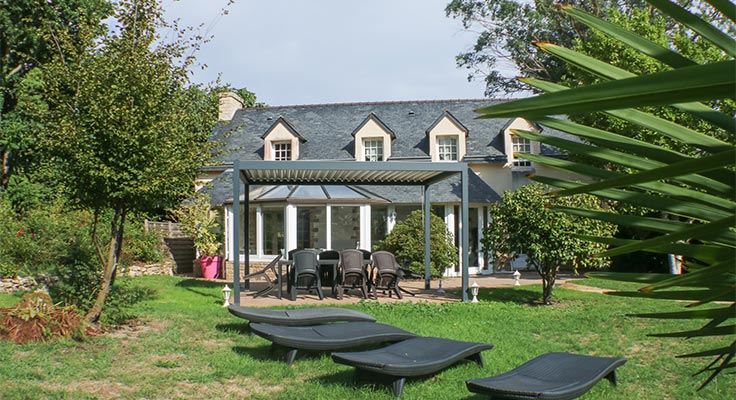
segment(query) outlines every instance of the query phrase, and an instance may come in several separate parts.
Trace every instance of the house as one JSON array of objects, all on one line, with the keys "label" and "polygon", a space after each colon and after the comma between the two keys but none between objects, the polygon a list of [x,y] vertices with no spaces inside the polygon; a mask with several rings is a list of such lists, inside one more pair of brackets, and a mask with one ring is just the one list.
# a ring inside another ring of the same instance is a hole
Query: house
[{"label": "house", "polygon": [[[232,170],[233,160],[255,161],[260,160],[284,161],[303,160],[378,162],[406,161],[440,163],[467,163],[472,172],[469,178],[469,273],[491,273],[494,267],[480,247],[481,230],[488,224],[488,205],[501,199],[502,193],[528,183],[527,174],[534,173],[556,174],[530,162],[515,158],[514,152],[557,155],[556,149],[514,136],[511,129],[542,131],[540,127],[523,119],[478,119],[474,110],[500,101],[487,99],[473,100],[407,101],[284,106],[258,108],[242,108],[242,100],[230,93],[220,96],[220,121],[213,131],[211,140],[221,140],[224,151],[215,165],[204,169],[198,183],[210,194],[213,206],[222,207],[224,220],[226,259],[232,261]],[[392,230],[393,226],[422,205],[421,188],[396,186],[263,186],[251,189],[247,219],[250,236],[248,245],[250,261],[264,261],[297,248],[343,249],[348,248],[372,249]],[[432,212],[443,218],[458,245],[460,193],[456,180],[449,179],[431,186]],[[459,276],[462,267],[457,263],[444,271],[447,276]],[[544,132],[563,136],[561,132]]]}]

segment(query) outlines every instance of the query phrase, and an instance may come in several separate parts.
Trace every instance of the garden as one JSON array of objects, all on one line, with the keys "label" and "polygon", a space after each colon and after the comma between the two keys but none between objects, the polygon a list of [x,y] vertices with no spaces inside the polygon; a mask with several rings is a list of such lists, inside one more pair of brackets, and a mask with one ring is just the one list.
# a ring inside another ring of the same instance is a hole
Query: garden
[{"label": "garden", "polygon": [[[77,341],[71,338],[19,345],[0,340],[0,383],[4,399],[53,398],[76,399],[107,398],[175,398],[330,399],[341,398],[368,399],[393,398],[389,385],[355,382],[352,368],[334,363],[327,353],[302,353],[290,367],[271,352],[270,342],[249,333],[246,321],[232,316],[222,305],[222,285],[212,281],[166,276],[121,278],[125,285],[148,294],[135,305],[137,320]],[[503,373],[538,355],[553,351],[565,351],[591,355],[627,357],[627,363],[618,369],[618,387],[603,379],[583,399],[726,399],[735,382],[734,374],[721,374],[707,387],[697,392],[704,376],[690,376],[702,366],[702,359],[675,359],[676,355],[703,350],[708,346],[726,345],[727,338],[682,340],[675,338],[651,338],[648,334],[698,328],[698,320],[652,320],[627,316],[633,312],[664,312],[681,310],[682,304],[668,300],[638,299],[556,288],[554,306],[538,306],[541,284],[515,287],[480,290],[479,303],[407,303],[381,304],[370,301],[348,306],[375,316],[377,320],[422,335],[494,343],[494,348],[483,353],[484,368],[472,362],[461,362],[433,376],[408,380],[402,399],[481,399],[466,390],[464,380]],[[627,290],[638,288],[641,284],[582,278],[577,284]],[[0,295],[0,308],[15,305],[21,295]]]}]

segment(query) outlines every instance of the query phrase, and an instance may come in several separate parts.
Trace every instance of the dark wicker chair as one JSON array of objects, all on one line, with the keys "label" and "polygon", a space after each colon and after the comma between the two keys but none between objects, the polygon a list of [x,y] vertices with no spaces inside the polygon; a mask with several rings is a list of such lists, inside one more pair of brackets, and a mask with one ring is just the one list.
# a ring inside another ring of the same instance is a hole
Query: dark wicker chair
[{"label": "dark wicker chair", "polygon": [[401,276],[400,267],[396,261],[395,257],[392,253],[385,251],[378,251],[373,253],[372,254],[372,262],[373,264],[375,277],[373,283],[374,294],[377,298],[377,291],[380,290],[389,292],[389,297],[391,297],[394,292],[400,300],[403,298],[399,287],[399,283]]},{"label": "dark wicker chair", "polygon": [[304,289],[311,290],[312,288],[316,289],[320,300],[324,299],[321,283],[318,257],[316,252],[308,250],[301,250],[293,253],[292,265],[289,267],[288,288],[292,302],[296,300],[297,289]]},{"label": "dark wicker chair", "polygon": [[348,287],[354,289],[359,286],[364,299],[368,299],[368,290],[367,286],[368,280],[365,267],[366,263],[363,251],[354,249],[345,249],[340,254],[340,285],[338,289],[338,298],[342,298],[345,289]]}]

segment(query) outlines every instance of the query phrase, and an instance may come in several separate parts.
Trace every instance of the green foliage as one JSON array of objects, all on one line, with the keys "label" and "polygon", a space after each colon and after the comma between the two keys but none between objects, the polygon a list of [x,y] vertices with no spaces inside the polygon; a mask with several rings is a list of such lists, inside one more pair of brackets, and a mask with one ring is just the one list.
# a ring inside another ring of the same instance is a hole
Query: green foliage
[{"label": "green foliage", "polygon": [[512,260],[522,254],[526,255],[528,263],[533,266],[542,278],[543,284],[543,303],[550,304],[554,284],[560,267],[591,269],[604,268],[610,266],[610,259],[603,257],[594,259],[593,255],[607,249],[605,245],[582,240],[581,235],[612,237],[616,230],[615,226],[609,223],[557,211],[555,207],[575,207],[591,210],[602,210],[601,205],[595,196],[581,195],[558,199],[546,197],[547,187],[537,183],[525,186],[513,192],[504,192],[503,201],[492,205],[489,210],[492,222],[484,231],[481,241],[484,247],[492,251],[494,259],[505,259]]},{"label": "green foliage", "polygon": [[153,299],[155,292],[151,289],[145,287],[128,278],[121,278],[111,290],[110,295],[106,298],[105,307],[106,312],[100,317],[100,322],[107,325],[118,325],[126,323],[141,317],[141,312],[136,306],[144,301]]},{"label": "green foliage", "polygon": [[164,258],[164,253],[162,247],[163,241],[159,234],[152,231],[146,232],[139,218],[135,222],[128,224],[126,231],[126,235],[123,241],[123,246],[120,259],[120,263],[126,265],[131,265],[136,262],[141,263],[152,263],[161,262]]},{"label": "green foliage", "polygon": [[[401,266],[424,276],[425,270],[424,223],[422,210],[415,210],[404,220],[397,223],[394,228],[379,245],[380,249],[392,252]],[[443,220],[436,215],[430,214],[430,272],[432,277],[440,277],[446,268],[456,265],[458,250],[454,245],[452,234],[448,230]]]},{"label": "green foliage", "polygon": [[[617,159],[606,158],[608,163],[632,169],[630,173],[604,172],[599,168],[581,163],[563,165],[545,157],[523,155],[537,162],[595,178],[596,182],[587,185],[546,177],[534,177],[539,181],[551,184],[563,189],[553,195],[568,196],[580,193],[590,193],[616,201],[661,211],[659,216],[589,213],[590,217],[650,231],[654,237],[644,240],[609,240],[591,237],[593,241],[612,244],[617,247],[600,254],[607,257],[641,250],[661,254],[679,254],[687,257],[688,273],[640,288],[642,297],[654,293],[688,301],[689,310],[676,313],[649,313],[637,315],[646,318],[708,320],[698,329],[688,329],[656,336],[724,338],[732,343],[679,357],[716,357],[713,361],[698,373],[710,373],[701,388],[713,381],[721,372],[733,369],[736,352],[733,325],[725,325],[734,319],[733,308],[736,304],[736,277],[733,266],[736,247],[736,205],[735,152],[732,139],[736,128],[731,109],[736,91],[735,39],[718,28],[733,32],[733,5],[726,2],[709,2],[719,9],[710,11],[716,17],[703,19],[667,0],[649,0],[694,42],[710,42],[702,47],[720,48],[719,56],[711,59],[706,53],[702,59],[686,57],[671,46],[662,46],[573,8],[562,8],[564,12],[628,46],[669,66],[665,71],[640,76],[625,70],[620,70],[582,54],[569,51],[556,51],[556,56],[578,66],[585,65],[588,70],[602,78],[605,82],[568,90],[541,82],[533,82],[551,93],[482,110],[484,117],[524,116],[546,126],[553,126],[597,144],[598,153],[580,149],[572,151],[601,159],[616,152]],[[614,114],[635,125],[653,129],[673,140],[688,151],[666,151],[645,141],[633,140],[624,135],[560,121],[546,116],[601,110]],[[685,127],[630,108],[667,105],[705,121],[718,133],[700,132],[701,126]],[[725,299],[730,305],[712,310],[708,307],[709,303]],[[711,107],[695,101],[708,101]]]},{"label": "green foliage", "polygon": [[219,217],[212,209],[209,195],[197,194],[194,198],[184,203],[177,208],[172,210],[172,213],[178,221],[183,232],[194,241],[194,245],[199,251],[201,256],[215,256],[220,255],[220,250],[222,243],[220,236],[221,228],[219,225]]}]

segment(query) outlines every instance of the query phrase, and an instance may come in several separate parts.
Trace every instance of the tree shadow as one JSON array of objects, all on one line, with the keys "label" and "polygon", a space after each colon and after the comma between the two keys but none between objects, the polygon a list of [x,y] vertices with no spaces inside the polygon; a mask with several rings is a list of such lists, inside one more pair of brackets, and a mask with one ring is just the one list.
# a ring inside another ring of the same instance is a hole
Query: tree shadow
[{"label": "tree shadow", "polygon": [[218,288],[222,285],[220,282],[208,281],[199,279],[191,278],[179,282],[174,286],[183,288],[193,293],[206,297],[213,297],[217,298],[217,302],[222,303],[220,296],[212,293],[211,289]]},{"label": "tree shadow", "polygon": [[217,324],[215,327],[216,330],[227,333],[234,332],[244,335],[252,336],[252,332],[250,328],[248,323],[227,323],[225,324]]},{"label": "tree shadow", "polygon": [[479,292],[478,299],[482,301],[488,301],[505,302],[521,304],[538,305],[542,304],[541,299],[542,295],[541,291],[536,291],[529,289],[517,287],[512,287],[508,288],[504,287],[502,288],[496,288],[484,289]]}]

